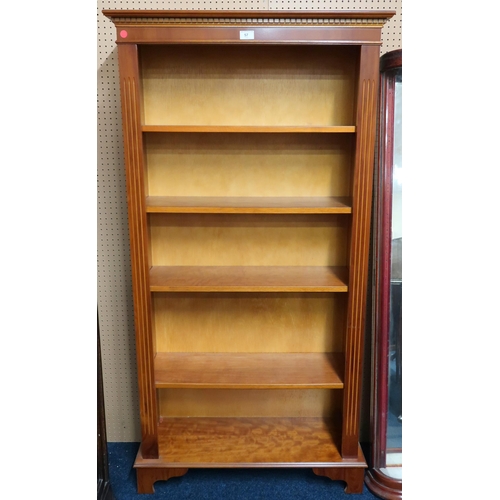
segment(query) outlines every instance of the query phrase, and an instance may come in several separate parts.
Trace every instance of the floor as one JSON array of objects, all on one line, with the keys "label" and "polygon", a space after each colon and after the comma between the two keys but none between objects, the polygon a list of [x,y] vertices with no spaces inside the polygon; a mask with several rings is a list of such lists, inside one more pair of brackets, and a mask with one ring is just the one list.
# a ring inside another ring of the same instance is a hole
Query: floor
[{"label": "floor", "polygon": [[155,494],[137,494],[135,474],[133,466],[139,443],[108,443],[109,468],[111,487],[116,500],[145,500],[150,499],[195,500],[342,500],[374,500],[378,499],[364,486],[364,493],[349,495],[344,492],[345,483],[317,476],[309,469],[190,469],[186,475],[155,483]]}]

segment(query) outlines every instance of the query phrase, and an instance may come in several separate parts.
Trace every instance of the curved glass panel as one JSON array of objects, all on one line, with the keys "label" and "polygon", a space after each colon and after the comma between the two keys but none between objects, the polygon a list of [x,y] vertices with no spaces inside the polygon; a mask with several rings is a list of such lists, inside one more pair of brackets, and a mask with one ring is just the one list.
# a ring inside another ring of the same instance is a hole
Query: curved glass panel
[{"label": "curved glass panel", "polygon": [[401,478],[402,454],[402,76],[400,68],[395,75],[394,100],[394,129],[392,181],[391,247],[390,290],[389,340],[388,373],[388,391],[386,459],[386,466],[384,472],[391,477]]}]

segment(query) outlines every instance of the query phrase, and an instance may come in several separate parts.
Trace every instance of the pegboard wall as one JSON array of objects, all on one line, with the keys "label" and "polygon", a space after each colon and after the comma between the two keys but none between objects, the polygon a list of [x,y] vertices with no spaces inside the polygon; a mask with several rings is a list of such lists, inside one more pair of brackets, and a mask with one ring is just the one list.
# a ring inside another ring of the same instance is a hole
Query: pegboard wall
[{"label": "pegboard wall", "polygon": [[98,114],[98,208],[97,232],[98,252],[98,301],[107,429],[107,439],[111,442],[140,442],[140,433],[132,293],[124,162],[117,53],[115,42],[115,29],[111,21],[102,15],[102,9],[231,10],[394,10],[397,14],[383,27],[381,54],[402,47],[402,0],[208,0],[188,1],[134,0],[97,1]]}]

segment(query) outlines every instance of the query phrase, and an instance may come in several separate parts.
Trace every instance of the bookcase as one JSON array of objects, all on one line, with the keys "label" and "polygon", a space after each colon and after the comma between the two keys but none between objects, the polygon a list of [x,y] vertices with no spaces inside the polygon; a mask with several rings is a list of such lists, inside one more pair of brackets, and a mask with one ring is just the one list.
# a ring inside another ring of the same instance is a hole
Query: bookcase
[{"label": "bookcase", "polygon": [[189,468],[280,467],[311,467],[316,474],[346,482],[346,492],[362,492],[366,462],[359,445],[360,398],[370,225],[381,28],[394,12],[373,11],[197,11],[103,10],[116,26],[124,140],[142,441],[135,463],[139,493],[152,493],[154,482],[185,474]]}]

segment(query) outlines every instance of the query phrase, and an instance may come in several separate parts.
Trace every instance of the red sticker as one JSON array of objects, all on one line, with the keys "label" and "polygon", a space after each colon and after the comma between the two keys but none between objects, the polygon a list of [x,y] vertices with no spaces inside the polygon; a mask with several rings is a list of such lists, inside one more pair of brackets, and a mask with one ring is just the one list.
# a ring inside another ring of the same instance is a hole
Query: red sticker
[{"label": "red sticker", "polygon": [[126,30],[122,30],[120,33],[121,38],[126,38],[128,36],[128,32]]}]

